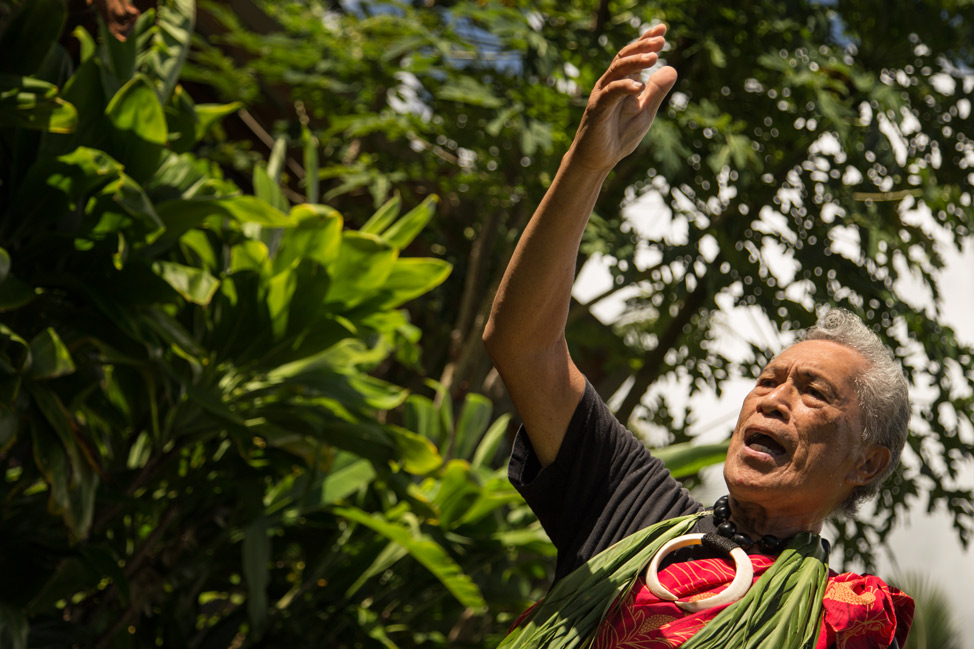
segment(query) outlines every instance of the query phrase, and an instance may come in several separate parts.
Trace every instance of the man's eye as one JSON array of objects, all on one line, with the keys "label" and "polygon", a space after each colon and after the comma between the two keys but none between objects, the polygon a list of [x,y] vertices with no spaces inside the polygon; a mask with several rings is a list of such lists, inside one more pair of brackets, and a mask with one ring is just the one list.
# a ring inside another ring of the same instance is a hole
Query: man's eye
[{"label": "man's eye", "polygon": [[774,387],[775,383],[774,379],[769,377],[763,377],[758,379],[757,384],[760,387]]},{"label": "man's eye", "polygon": [[806,393],[813,397],[813,398],[821,400],[825,400],[825,396],[823,392],[813,387],[806,388]]}]

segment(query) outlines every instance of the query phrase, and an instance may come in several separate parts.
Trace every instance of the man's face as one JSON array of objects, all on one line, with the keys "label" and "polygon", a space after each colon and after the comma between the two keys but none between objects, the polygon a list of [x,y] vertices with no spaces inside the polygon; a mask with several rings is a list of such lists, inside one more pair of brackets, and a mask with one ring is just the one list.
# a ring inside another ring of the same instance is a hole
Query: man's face
[{"label": "man's face", "polygon": [[769,516],[796,516],[823,519],[838,507],[858,484],[868,483],[876,473],[874,465],[883,459],[876,456],[875,446],[861,442],[862,430],[855,379],[867,369],[868,363],[858,352],[838,343],[814,340],[799,343],[785,350],[769,363],[744,401],[740,415],[731,439],[724,469],[725,479],[733,499],[762,506]]}]

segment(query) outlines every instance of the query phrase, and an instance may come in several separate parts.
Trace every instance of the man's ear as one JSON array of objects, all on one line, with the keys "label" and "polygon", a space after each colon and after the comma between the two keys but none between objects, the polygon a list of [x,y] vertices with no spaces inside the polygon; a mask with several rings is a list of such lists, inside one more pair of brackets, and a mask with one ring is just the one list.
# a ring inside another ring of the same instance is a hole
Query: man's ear
[{"label": "man's ear", "polygon": [[847,481],[851,484],[858,486],[869,484],[877,478],[886,468],[890,464],[891,455],[889,449],[882,445],[874,444],[863,450],[858,462],[847,477]]}]

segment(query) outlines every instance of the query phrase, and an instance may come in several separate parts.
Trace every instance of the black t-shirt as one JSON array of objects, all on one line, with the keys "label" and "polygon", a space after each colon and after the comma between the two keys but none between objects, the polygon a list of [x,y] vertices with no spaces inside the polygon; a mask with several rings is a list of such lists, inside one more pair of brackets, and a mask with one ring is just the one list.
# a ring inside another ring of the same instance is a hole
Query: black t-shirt
[{"label": "black t-shirt", "polygon": [[[557,581],[601,551],[637,531],[660,521],[700,511],[704,508],[670,474],[659,460],[617,420],[589,383],[574,413],[554,462],[543,469],[523,429],[517,433],[509,467],[510,480],[534,511],[558,551],[555,577]],[[704,517],[695,528],[697,532],[713,531],[712,518]]]}]

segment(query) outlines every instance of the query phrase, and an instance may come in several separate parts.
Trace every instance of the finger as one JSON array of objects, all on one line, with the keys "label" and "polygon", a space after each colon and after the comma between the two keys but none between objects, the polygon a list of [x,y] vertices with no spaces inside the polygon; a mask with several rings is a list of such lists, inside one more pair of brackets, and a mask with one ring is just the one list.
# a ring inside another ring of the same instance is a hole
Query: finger
[{"label": "finger", "polygon": [[625,78],[638,79],[641,72],[655,65],[658,60],[658,55],[654,52],[650,52],[621,58],[614,60],[599,82],[599,87],[603,88],[610,83]]},{"label": "finger", "polygon": [[641,53],[658,52],[662,50],[665,45],[666,41],[662,36],[654,36],[650,38],[641,38],[628,44],[621,48],[615,59],[623,58]]},{"label": "finger", "polygon": [[668,28],[665,23],[659,23],[654,25],[640,36],[638,40],[648,39],[665,35]]},{"label": "finger", "polygon": [[628,78],[624,78],[610,82],[598,92],[590,106],[591,109],[598,113],[604,113],[612,110],[618,102],[623,100],[628,97],[638,98],[645,89],[645,84],[640,81]]}]

